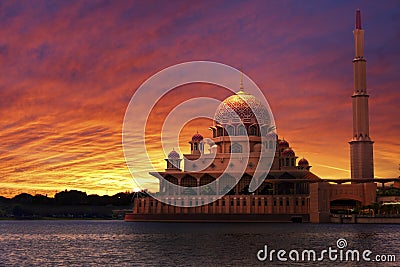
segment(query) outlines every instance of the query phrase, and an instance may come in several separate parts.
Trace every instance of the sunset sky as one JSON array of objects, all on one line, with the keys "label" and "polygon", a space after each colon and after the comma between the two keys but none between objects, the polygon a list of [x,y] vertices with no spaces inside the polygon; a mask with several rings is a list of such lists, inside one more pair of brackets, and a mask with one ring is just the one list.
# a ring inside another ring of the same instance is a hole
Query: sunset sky
[{"label": "sunset sky", "polygon": [[[118,1],[1,1],[0,9],[0,195],[11,196],[23,192],[53,195],[57,190],[74,189],[102,195],[131,190],[136,187],[126,166],[121,141],[122,125],[126,108],[136,89],[149,77],[171,65],[194,60],[209,60],[240,68],[261,88],[273,112],[279,136],[286,139],[299,157],[308,158],[313,172],[323,178],[349,178],[349,141],[352,135],[351,97],[353,90],[353,30],[355,22],[355,10],[360,7],[365,35],[365,50],[370,113],[370,133],[374,141],[375,177],[399,177],[400,149],[399,135],[400,131],[400,1],[394,1]],[[228,91],[204,85],[193,85],[176,89],[159,102],[151,117],[148,126],[149,134],[158,136],[159,124],[167,112],[184,100],[196,97],[212,97],[222,100],[229,95]],[[188,152],[187,141],[196,131],[210,138],[208,127],[211,122],[202,120],[188,123],[180,134],[181,151]],[[164,165],[164,154],[156,142],[149,146],[149,152]]]}]

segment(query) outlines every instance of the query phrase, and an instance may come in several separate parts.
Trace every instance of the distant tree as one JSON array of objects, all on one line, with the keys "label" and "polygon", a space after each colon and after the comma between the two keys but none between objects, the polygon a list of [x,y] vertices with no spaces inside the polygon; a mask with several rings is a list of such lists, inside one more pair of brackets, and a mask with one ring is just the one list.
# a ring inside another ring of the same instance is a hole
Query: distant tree
[{"label": "distant tree", "polygon": [[16,218],[32,216],[32,212],[28,209],[25,206],[25,208],[19,205],[15,205],[13,208],[12,213]]},{"label": "distant tree", "polygon": [[133,195],[133,193],[126,193],[128,192],[122,193],[123,192],[115,194],[111,198],[111,204],[118,206],[125,205],[129,205],[131,202]]},{"label": "distant tree", "polygon": [[20,193],[22,194],[17,195],[12,198],[12,201],[15,203],[20,203],[27,204],[32,203],[33,199],[33,196],[29,194],[25,193]]},{"label": "distant tree", "polygon": [[0,208],[0,217],[5,217],[6,215],[6,210],[1,207]]},{"label": "distant tree", "polygon": [[9,203],[11,200],[8,198],[1,196],[0,197],[0,203]]},{"label": "distant tree", "polygon": [[380,196],[400,196],[400,189],[396,188],[389,188],[385,189],[381,188],[379,189],[377,189],[377,195]]},{"label": "distant tree", "polygon": [[57,204],[64,205],[79,205],[86,204],[87,202],[87,193],[76,190],[66,190],[55,194],[55,200]]},{"label": "distant tree", "polygon": [[35,194],[37,195],[33,196],[33,200],[32,203],[35,204],[43,205],[48,204],[52,204],[54,201],[54,199],[40,194]]},{"label": "distant tree", "polygon": [[104,205],[110,204],[110,196],[100,196],[96,194],[92,194],[87,196],[87,204],[90,205],[99,205],[106,206]]},{"label": "distant tree", "polygon": [[17,206],[14,206],[12,213],[14,216],[15,217],[21,217],[23,215],[23,211],[21,207],[19,205],[15,205]]}]

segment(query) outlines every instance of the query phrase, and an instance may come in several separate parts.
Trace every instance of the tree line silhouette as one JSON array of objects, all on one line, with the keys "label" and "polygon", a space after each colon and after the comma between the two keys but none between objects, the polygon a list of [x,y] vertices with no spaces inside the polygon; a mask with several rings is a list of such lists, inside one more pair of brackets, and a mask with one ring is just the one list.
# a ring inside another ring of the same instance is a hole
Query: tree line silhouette
[{"label": "tree line silhouette", "polygon": [[33,195],[26,193],[22,193],[10,198],[0,196],[0,218],[30,219],[51,218],[93,218],[110,219],[121,216],[121,214],[116,214],[114,210],[128,209],[131,207],[132,199],[144,197],[148,195],[146,191],[134,192],[121,192],[111,196],[107,195],[101,196],[94,194],[89,195],[85,192],[74,190],[67,190],[56,193],[54,197],[49,197],[41,194]]}]

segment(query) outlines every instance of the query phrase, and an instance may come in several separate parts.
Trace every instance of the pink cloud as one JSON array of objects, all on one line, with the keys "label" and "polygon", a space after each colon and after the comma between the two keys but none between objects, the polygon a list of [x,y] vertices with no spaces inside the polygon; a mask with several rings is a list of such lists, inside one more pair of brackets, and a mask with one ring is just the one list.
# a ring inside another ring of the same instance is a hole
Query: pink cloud
[{"label": "pink cloud", "polygon": [[[125,109],[136,88],[154,73],[174,64],[192,60],[212,60],[240,67],[261,87],[274,112],[279,134],[289,140],[297,152],[310,160],[314,171],[322,176],[343,177],[349,174],[336,169],[348,169],[348,142],[351,132],[352,58],[353,54],[352,31],[355,7],[353,3],[336,4],[322,3],[308,5],[255,2],[250,3],[212,2],[191,3],[181,2],[155,4],[129,1],[109,5],[98,2],[37,2],[33,4],[8,2],[1,5],[0,20],[4,26],[0,28],[0,124],[0,161],[6,162],[0,171],[0,195],[30,188],[49,193],[66,187],[103,192],[124,191],[131,188],[133,184],[125,164],[121,144],[121,130]],[[380,176],[398,176],[394,160],[399,157],[398,133],[400,129],[397,117],[398,111],[400,58],[397,28],[395,12],[398,2],[388,2],[383,5],[366,2],[361,7],[365,17],[368,83],[370,95],[371,133],[375,141],[376,174]],[[154,111],[153,122],[161,120],[172,107],[190,96],[177,90]],[[204,87],[197,87],[191,96],[214,96],[224,99],[228,93],[217,93]],[[196,127],[190,123],[181,134],[182,139],[190,137]],[[149,134],[156,142],[159,124],[155,123],[149,129]],[[156,160],[163,161],[159,145],[151,147]]]}]

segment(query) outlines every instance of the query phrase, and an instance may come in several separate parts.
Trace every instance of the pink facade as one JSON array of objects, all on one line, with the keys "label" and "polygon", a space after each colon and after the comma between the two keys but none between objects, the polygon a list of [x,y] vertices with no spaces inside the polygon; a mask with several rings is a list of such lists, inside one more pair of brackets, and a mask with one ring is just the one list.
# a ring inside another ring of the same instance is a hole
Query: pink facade
[{"label": "pink facade", "polygon": [[[150,197],[135,199],[132,213],[127,215],[126,220],[223,220],[292,221],[329,222],[331,210],[373,204],[376,200],[376,185],[373,179],[373,154],[372,143],[369,134],[368,97],[366,90],[366,61],[364,57],[364,32],[361,27],[361,17],[358,10],[354,35],[355,40],[354,77],[353,110],[353,137],[350,143],[351,183],[343,184],[339,181],[323,180],[312,173],[310,163],[304,158],[299,160],[288,141],[278,137],[268,110],[258,99],[245,91],[242,82],[239,91],[222,102],[215,113],[214,124],[210,127],[212,138],[206,139],[196,132],[189,142],[192,152],[182,157],[175,151],[171,151],[166,160],[167,166],[164,172],[157,173],[162,176],[158,195],[159,201]],[[253,177],[259,175],[256,170],[264,171],[265,175],[258,181],[259,186],[255,191],[249,190]],[[243,170],[239,176],[229,175]]]}]

